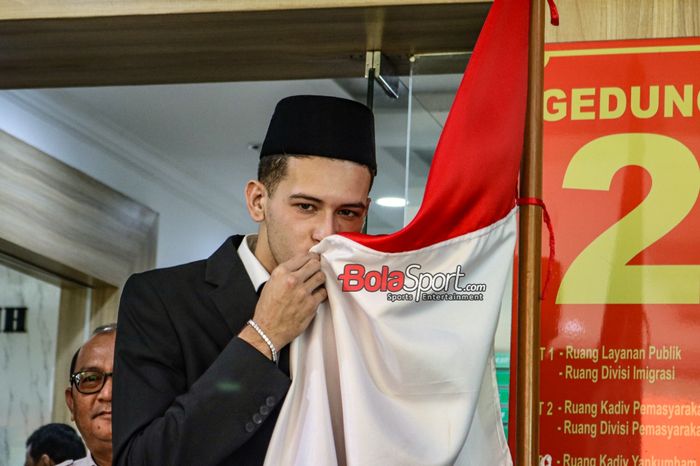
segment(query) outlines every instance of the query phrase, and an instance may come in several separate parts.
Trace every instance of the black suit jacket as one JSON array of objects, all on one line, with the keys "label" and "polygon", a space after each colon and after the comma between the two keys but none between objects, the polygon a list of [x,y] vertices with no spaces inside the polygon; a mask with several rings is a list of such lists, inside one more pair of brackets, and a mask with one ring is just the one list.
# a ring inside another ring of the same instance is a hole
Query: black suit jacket
[{"label": "black suit jacket", "polygon": [[272,362],[246,342],[236,337],[252,316],[257,300],[257,295],[237,253],[242,236],[230,237],[208,260],[133,275],[127,282],[121,298],[116,342],[113,391],[113,428],[114,464],[118,466],[147,465],[151,466],[172,465],[195,466],[220,465],[262,465],[280,407],[290,385],[290,378]]}]

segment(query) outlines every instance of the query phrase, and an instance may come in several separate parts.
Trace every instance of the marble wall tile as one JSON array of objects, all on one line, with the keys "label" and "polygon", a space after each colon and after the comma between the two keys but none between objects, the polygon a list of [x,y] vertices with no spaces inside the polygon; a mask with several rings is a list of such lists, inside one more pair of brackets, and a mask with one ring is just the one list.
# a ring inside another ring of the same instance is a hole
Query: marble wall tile
[{"label": "marble wall tile", "polygon": [[5,310],[0,311],[0,465],[24,465],[26,439],[35,429],[51,420],[54,384],[54,369],[59,311],[60,287],[37,279],[0,264],[0,307],[24,306],[28,308],[26,315],[26,333],[4,333]]}]

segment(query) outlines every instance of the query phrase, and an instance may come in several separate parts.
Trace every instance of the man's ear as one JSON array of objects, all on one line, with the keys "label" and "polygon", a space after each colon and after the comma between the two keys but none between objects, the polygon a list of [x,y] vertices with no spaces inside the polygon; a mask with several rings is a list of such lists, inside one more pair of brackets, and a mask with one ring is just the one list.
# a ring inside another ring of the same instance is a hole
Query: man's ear
[{"label": "man's ear", "polygon": [[35,464],[38,466],[55,466],[56,463],[46,454],[42,454],[42,455],[39,459],[39,461]]},{"label": "man's ear", "polygon": [[71,387],[67,387],[64,392],[66,404],[68,408],[71,413],[71,420],[73,421],[75,420],[74,411],[74,402]]},{"label": "man's ear", "polygon": [[268,197],[268,192],[264,185],[259,180],[250,180],[246,185],[245,191],[246,205],[252,220],[259,223],[265,220],[265,207]]}]

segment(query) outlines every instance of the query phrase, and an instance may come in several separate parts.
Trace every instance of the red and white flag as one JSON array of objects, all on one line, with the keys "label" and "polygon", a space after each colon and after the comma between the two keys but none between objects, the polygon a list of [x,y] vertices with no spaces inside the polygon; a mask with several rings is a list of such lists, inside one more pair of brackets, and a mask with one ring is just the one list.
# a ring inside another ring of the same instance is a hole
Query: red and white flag
[{"label": "red and white flag", "polygon": [[306,332],[291,344],[292,383],[275,428],[265,462],[267,466],[294,465],[402,466],[451,465],[494,466],[512,464],[500,419],[500,406],[493,367],[492,348],[500,305],[512,261],[516,235],[515,194],[523,141],[527,87],[527,51],[529,4],[527,0],[495,0],[451,109],[434,157],[421,208],[412,223],[394,234],[382,236],[349,234],[329,236],[312,250],[321,254],[329,296]]}]

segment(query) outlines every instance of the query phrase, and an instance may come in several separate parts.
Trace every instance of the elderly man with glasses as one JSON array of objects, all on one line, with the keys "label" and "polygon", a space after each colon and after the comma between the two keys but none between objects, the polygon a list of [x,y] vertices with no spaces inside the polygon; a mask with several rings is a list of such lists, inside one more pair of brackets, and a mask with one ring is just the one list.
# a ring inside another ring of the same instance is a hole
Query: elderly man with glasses
[{"label": "elderly man with glasses", "polygon": [[110,324],[96,328],[91,337],[76,352],[71,362],[70,373],[70,386],[64,391],[67,405],[88,449],[87,457],[81,459],[62,463],[58,466],[110,466],[112,462],[112,375],[114,355],[116,324]]}]

